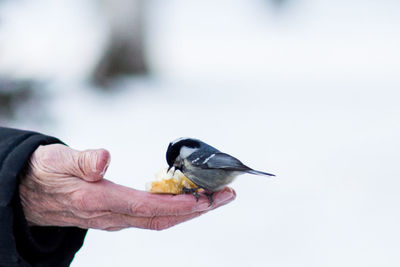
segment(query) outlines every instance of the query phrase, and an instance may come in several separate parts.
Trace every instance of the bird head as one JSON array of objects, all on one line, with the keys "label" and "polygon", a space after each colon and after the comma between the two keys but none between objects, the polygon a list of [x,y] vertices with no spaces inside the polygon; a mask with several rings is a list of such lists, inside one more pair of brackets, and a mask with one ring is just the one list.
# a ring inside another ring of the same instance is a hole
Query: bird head
[{"label": "bird head", "polygon": [[195,151],[200,148],[201,144],[201,141],[196,139],[190,138],[180,138],[171,142],[168,147],[166,154],[166,159],[169,167],[168,170],[174,167],[177,169],[181,170],[182,164],[184,159],[185,159],[191,154]]}]

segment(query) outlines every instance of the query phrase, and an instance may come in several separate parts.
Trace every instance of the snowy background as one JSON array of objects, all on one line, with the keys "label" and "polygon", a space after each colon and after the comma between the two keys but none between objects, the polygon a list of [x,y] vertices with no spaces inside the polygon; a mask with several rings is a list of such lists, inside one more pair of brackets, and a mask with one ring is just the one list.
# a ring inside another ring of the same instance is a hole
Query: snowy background
[{"label": "snowy background", "polygon": [[35,130],[56,136],[77,149],[104,147],[111,152],[113,160],[105,177],[120,184],[140,189],[165,165],[165,151],[169,141],[182,136],[197,137],[238,158],[252,167],[276,174],[274,179],[247,175],[242,176],[231,185],[237,191],[237,199],[230,204],[196,219],[162,232],[134,229],[117,232],[89,231],[83,247],[77,254],[72,266],[275,266],[279,267],[344,266],[400,266],[400,167],[400,2],[387,0],[353,1],[263,1],[259,0],[215,1],[147,1],[145,11],[145,48],[151,75],[126,77],[115,82],[111,91],[100,91],[86,80],[106,43],[107,26],[94,0],[24,1],[0,2],[0,72],[3,76],[44,81],[35,115],[29,115],[22,106],[14,118],[3,123],[10,126]]}]

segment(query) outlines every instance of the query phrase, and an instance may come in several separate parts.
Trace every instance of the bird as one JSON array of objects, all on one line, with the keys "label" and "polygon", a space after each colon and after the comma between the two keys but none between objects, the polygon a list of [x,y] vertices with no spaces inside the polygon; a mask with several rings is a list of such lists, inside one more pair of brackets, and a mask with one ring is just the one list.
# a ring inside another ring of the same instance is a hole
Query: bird
[{"label": "bird", "polygon": [[220,190],[230,183],[239,175],[248,173],[249,174],[268,176],[276,176],[273,174],[256,170],[245,165],[238,159],[226,153],[222,152],[210,145],[198,139],[186,137],[181,137],[169,143],[166,154],[166,160],[168,164],[168,171],[174,167],[174,171],[179,170],[199,188],[183,188],[182,193],[192,193],[198,202],[199,197],[197,193],[198,189],[205,189],[205,194],[212,205],[213,201],[212,197],[213,193]]}]

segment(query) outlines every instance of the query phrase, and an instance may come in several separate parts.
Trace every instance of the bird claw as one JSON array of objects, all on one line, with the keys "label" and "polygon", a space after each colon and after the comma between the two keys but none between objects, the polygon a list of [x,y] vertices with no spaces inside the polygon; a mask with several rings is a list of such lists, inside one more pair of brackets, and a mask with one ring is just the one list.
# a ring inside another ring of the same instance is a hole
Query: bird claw
[{"label": "bird claw", "polygon": [[199,196],[197,190],[200,188],[189,188],[183,187],[182,189],[182,193],[186,193],[184,194],[191,193],[195,198],[197,203],[199,199]]},{"label": "bird claw", "polygon": [[207,195],[207,197],[209,201],[209,207],[212,206],[213,202],[214,202],[212,197],[213,197],[214,192],[209,193],[205,192],[203,193],[206,197]]},{"label": "bird claw", "polygon": [[[181,192],[185,194],[190,193],[195,197],[196,201],[197,203],[199,199],[199,197],[198,190],[201,188],[197,187],[199,188],[189,188],[183,187]],[[209,202],[209,208],[214,203],[213,198],[213,196],[214,192],[203,192],[204,195],[208,198]]]}]

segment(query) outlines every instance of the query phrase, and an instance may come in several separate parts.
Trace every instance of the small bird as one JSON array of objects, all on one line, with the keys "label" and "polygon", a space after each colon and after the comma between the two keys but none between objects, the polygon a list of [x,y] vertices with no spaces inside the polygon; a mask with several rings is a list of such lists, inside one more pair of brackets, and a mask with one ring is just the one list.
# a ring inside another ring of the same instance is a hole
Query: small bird
[{"label": "small bird", "polygon": [[192,193],[198,201],[197,189],[204,189],[211,205],[213,201],[212,197],[213,193],[223,188],[230,183],[239,175],[247,173],[251,174],[267,176],[276,176],[273,174],[255,170],[245,165],[240,161],[231,155],[221,152],[217,149],[197,139],[189,138],[179,138],[169,144],[166,155],[166,159],[169,166],[168,171],[173,167],[177,170],[179,170],[199,188],[192,189],[184,188],[183,193]]}]

